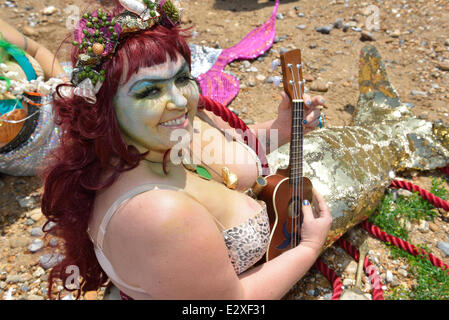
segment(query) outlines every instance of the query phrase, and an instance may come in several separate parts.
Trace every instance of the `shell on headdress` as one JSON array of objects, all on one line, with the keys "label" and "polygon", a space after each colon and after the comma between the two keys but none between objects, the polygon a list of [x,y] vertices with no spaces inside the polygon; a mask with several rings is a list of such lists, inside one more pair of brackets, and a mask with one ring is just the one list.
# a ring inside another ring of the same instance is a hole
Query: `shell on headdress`
[{"label": "shell on headdress", "polygon": [[154,24],[154,20],[143,21],[143,20],[138,17],[135,13],[129,12],[125,12],[120,15],[116,20],[120,25],[122,29],[122,34],[130,33],[151,28]]},{"label": "shell on headdress", "polygon": [[80,82],[73,91],[73,94],[81,97],[85,99],[88,103],[93,104],[95,104],[97,100],[96,95],[100,89],[102,85],[102,81],[98,81],[95,86],[92,83],[91,79],[87,78]]},{"label": "shell on headdress", "polygon": [[[150,11],[147,6],[146,6],[142,0],[119,0],[120,4],[126,9],[131,12],[136,14],[142,18],[143,20],[147,20],[151,18]],[[149,0],[152,2],[156,4],[158,4],[153,0]],[[156,10],[156,15],[155,17],[159,16],[159,15]]]},{"label": "shell on headdress", "polygon": [[98,56],[94,56],[87,54],[80,54],[79,57],[79,61],[84,65],[98,65],[101,61],[99,57]]},{"label": "shell on headdress", "polygon": [[104,52],[105,48],[103,44],[99,43],[94,43],[92,47],[93,51],[94,54],[98,56],[102,54]]},{"label": "shell on headdress", "polygon": [[7,143],[11,141],[15,138],[22,128],[25,122],[14,123],[3,121],[1,120],[14,121],[20,121],[26,117],[26,111],[22,109],[16,109],[0,117],[0,143]]}]

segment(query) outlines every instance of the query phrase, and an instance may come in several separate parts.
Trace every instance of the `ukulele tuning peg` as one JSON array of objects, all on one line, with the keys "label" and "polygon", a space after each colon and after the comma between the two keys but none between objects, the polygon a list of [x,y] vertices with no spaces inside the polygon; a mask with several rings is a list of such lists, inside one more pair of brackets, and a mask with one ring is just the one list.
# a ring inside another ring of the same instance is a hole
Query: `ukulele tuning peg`
[{"label": "ukulele tuning peg", "polygon": [[272,61],[272,66],[271,64],[272,70],[273,71],[275,71],[280,65],[280,63],[278,59],[274,59],[276,60]]}]

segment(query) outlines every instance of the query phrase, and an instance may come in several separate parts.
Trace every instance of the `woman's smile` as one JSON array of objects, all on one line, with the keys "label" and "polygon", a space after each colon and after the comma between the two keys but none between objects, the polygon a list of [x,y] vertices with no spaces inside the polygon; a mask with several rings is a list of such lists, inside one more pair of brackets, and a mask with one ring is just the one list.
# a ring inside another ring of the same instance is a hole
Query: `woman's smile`
[{"label": "woman's smile", "polygon": [[158,126],[165,127],[173,129],[178,128],[187,128],[189,121],[187,114],[187,113],[184,114],[171,120],[165,121],[158,124]]}]

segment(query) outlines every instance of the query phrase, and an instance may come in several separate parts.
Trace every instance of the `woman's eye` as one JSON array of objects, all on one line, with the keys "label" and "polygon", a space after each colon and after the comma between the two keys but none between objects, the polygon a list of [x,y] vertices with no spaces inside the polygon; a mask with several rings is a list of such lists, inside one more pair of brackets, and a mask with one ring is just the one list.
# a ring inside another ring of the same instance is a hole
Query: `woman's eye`
[{"label": "woman's eye", "polygon": [[147,98],[151,98],[155,97],[160,94],[161,90],[159,88],[155,87],[149,87],[144,90],[135,94],[136,98],[140,99]]},{"label": "woman's eye", "polygon": [[186,75],[184,75],[180,76],[180,77],[176,79],[176,83],[180,85],[184,85],[188,83],[192,80],[193,80],[190,76]]}]

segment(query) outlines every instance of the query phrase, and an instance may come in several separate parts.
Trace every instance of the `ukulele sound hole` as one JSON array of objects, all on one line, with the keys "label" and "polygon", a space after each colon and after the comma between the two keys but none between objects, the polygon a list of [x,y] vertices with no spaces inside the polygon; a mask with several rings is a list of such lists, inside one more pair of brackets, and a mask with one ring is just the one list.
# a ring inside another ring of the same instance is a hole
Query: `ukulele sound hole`
[{"label": "ukulele sound hole", "polygon": [[300,199],[294,199],[292,200],[291,200],[288,206],[288,214],[291,219],[293,219],[297,217],[299,217],[301,207],[301,203]]}]

